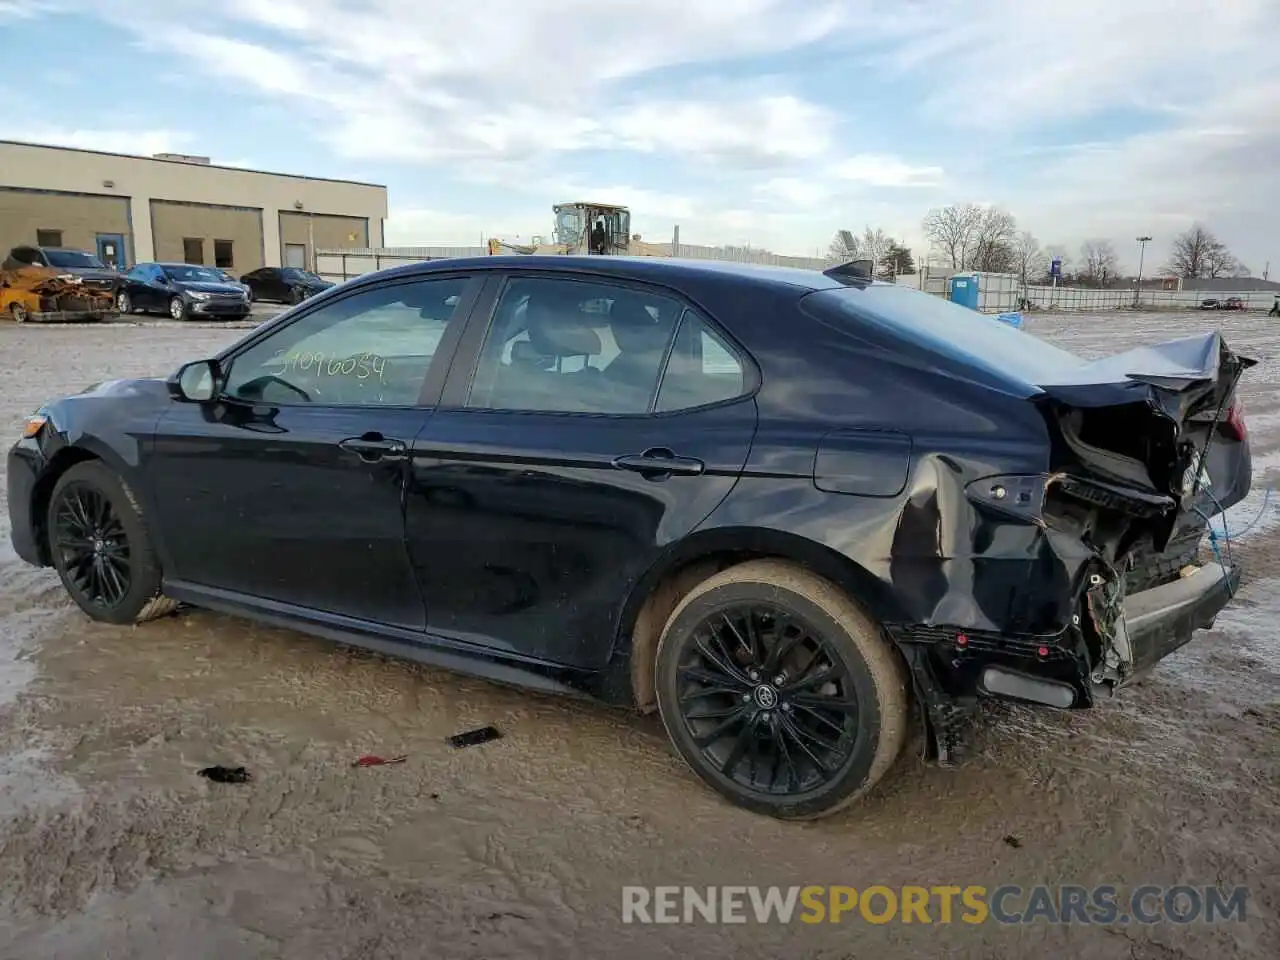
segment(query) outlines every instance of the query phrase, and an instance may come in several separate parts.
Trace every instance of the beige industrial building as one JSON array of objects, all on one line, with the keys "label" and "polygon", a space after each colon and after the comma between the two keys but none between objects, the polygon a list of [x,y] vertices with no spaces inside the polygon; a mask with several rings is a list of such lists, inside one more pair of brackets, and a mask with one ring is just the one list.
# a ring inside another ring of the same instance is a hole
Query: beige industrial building
[{"label": "beige industrial building", "polygon": [[121,267],[148,261],[200,263],[219,267],[238,275],[265,266],[299,266],[314,269],[316,249],[381,247],[388,202],[384,185],[263,172],[215,165],[208,158],[169,154],[141,157],[0,140],[0,260],[16,245],[55,246],[87,250]]}]

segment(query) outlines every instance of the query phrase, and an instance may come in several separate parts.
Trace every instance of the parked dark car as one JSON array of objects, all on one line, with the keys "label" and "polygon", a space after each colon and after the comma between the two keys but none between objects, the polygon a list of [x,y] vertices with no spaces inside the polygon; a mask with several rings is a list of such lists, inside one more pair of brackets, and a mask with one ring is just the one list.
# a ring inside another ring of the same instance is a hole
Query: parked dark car
[{"label": "parked dark car", "polygon": [[8,456],[8,504],[14,548],[27,563],[55,567],[74,602],[94,620],[133,624],[188,602],[495,679],[657,710],[678,751],[702,780],[742,807],[784,818],[821,817],[867,792],[896,760],[912,723],[922,721],[933,758],[952,763],[982,697],[1074,709],[1128,683],[1212,622],[1240,581],[1237,567],[1181,560],[1168,545],[1200,541],[1207,517],[1242,500],[1250,487],[1250,452],[1235,384],[1249,365],[1210,333],[1091,362],[945,300],[838,268],[824,272],[647,258],[499,256],[409,265],[354,280],[278,316],[210,359],[194,359],[167,378],[105,382],[41,406]]},{"label": "parked dark car", "polygon": [[248,285],[243,283],[240,279],[229,271],[217,267],[217,271],[225,282],[241,288],[245,293],[247,299],[252,300],[252,292]]},{"label": "parked dark car", "polygon": [[121,314],[157,312],[166,314],[174,320],[201,318],[243,319],[250,311],[250,303],[243,286],[235,281],[228,282],[221,270],[207,266],[173,263],[140,263],[125,274],[117,296],[117,308]]},{"label": "parked dark car", "polygon": [[274,301],[291,304],[296,304],[335,285],[313,273],[296,267],[264,267],[245,274],[239,279],[250,289],[253,300]]},{"label": "parked dark car", "polygon": [[118,286],[122,274],[107,265],[96,255],[87,251],[69,248],[22,245],[11,249],[4,263],[5,268],[12,269],[20,265],[30,265],[43,266],[79,277],[85,288],[91,290],[108,290],[114,293]]},{"label": "parked dark car", "polygon": [[1205,298],[1200,303],[1200,309],[1204,310],[1213,309],[1220,309],[1221,305],[1220,301],[1216,298]]}]

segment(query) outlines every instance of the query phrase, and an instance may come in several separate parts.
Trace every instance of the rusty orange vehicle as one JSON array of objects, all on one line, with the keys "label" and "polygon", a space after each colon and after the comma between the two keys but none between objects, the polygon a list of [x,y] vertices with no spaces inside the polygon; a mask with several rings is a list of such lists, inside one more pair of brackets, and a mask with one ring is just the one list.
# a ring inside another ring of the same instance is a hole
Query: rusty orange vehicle
[{"label": "rusty orange vehicle", "polygon": [[86,285],[80,276],[43,265],[26,263],[9,256],[0,266],[0,316],[19,322],[68,322],[105,319],[116,314],[113,292],[110,288],[97,288]]}]

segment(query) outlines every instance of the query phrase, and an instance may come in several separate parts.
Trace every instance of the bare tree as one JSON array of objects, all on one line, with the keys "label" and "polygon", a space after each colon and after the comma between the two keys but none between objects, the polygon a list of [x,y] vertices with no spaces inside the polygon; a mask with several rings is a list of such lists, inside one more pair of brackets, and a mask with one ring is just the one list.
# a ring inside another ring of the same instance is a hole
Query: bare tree
[{"label": "bare tree", "polygon": [[1223,244],[1216,244],[1207,251],[1204,260],[1204,267],[1205,275],[1209,278],[1215,278],[1233,275],[1239,266],[1238,261]]},{"label": "bare tree", "polygon": [[1104,287],[1119,275],[1119,261],[1115,250],[1110,240],[1094,239],[1085,241],[1081,247],[1082,267],[1080,273],[1081,278],[1095,286]]},{"label": "bare tree", "polygon": [[1189,229],[1175,237],[1170,260],[1167,270],[1176,276],[1189,279],[1222,276],[1231,272],[1235,266],[1235,260],[1216,236],[1201,224],[1195,223]]},{"label": "bare tree", "polygon": [[983,209],[975,204],[961,204],[930,210],[923,222],[923,230],[926,237],[950,262],[952,269],[965,269],[968,263],[976,232],[983,215]]},{"label": "bare tree", "polygon": [[894,242],[881,228],[872,228],[869,224],[865,229],[859,242],[861,256],[872,261],[874,269],[879,269],[883,260],[888,253]]},{"label": "bare tree", "polygon": [[1016,270],[1023,286],[1042,276],[1047,268],[1047,260],[1038,240],[1028,231],[1022,231],[1013,242],[1012,248]]},{"label": "bare tree", "polygon": [[969,269],[992,272],[1011,272],[1015,266],[1014,244],[1016,229],[1016,222],[1012,214],[991,206],[982,210],[975,228],[973,240],[965,266]]}]

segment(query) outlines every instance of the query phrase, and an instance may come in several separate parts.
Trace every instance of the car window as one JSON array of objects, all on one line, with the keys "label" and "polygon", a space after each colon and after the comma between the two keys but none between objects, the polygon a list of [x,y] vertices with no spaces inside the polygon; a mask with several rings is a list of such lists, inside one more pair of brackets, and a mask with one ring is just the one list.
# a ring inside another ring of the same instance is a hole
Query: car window
[{"label": "car window", "polygon": [[656,411],[669,411],[700,406],[734,398],[746,392],[745,366],[733,349],[692,309],[685,313],[662,381],[656,404]]},{"label": "car window", "polygon": [[257,343],[231,361],[223,392],[229,397],[256,402],[294,404],[311,402],[335,405],[416,405],[433,359],[468,281],[464,278],[445,278],[376,286],[323,305]]},{"label": "car window", "polygon": [[225,276],[222,271],[206,266],[182,265],[171,265],[162,269],[169,279],[180,282],[194,282],[217,283],[224,282]]},{"label": "car window", "polygon": [[682,305],[673,299],[644,290],[600,282],[545,278],[518,278],[510,281],[499,299],[466,405],[475,408],[614,414],[637,414],[650,412],[661,370]]},{"label": "car window", "polygon": [[105,269],[103,262],[96,256],[83,251],[71,250],[50,250],[45,253],[46,258],[52,266],[68,268],[88,268]]},{"label": "car window", "polygon": [[145,266],[137,265],[126,273],[127,279],[135,281],[144,282],[148,279],[149,269]]}]

